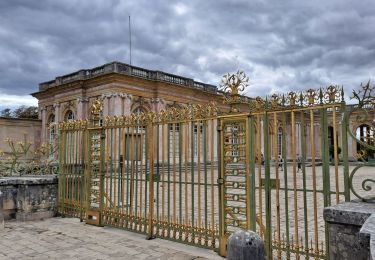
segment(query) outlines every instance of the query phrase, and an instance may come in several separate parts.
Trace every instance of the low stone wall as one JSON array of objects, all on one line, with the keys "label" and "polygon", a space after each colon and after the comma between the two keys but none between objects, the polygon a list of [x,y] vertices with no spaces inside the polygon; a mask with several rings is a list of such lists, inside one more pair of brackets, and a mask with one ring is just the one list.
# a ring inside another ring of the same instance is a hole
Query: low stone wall
[{"label": "low stone wall", "polygon": [[329,254],[331,259],[356,259],[375,260],[375,203],[353,202],[347,202],[330,207],[324,208],[324,218],[328,226],[330,250]]},{"label": "low stone wall", "polygon": [[57,201],[57,188],[58,180],[56,176],[39,176],[37,177],[10,177],[0,178],[0,218],[1,214],[5,220],[16,219],[21,221],[36,220],[53,217],[56,215]]}]

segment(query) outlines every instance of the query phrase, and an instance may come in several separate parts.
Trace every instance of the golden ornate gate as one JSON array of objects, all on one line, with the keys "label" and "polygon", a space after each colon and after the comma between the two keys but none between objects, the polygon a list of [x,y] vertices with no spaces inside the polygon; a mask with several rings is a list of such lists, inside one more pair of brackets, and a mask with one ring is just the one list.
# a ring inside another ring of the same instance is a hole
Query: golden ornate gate
[{"label": "golden ornate gate", "polygon": [[[202,247],[217,249],[222,256],[226,256],[228,236],[239,228],[257,231],[265,241],[267,257],[273,259],[326,258],[329,245],[327,238],[328,231],[323,221],[323,208],[350,199],[350,191],[357,196],[352,180],[357,168],[350,173],[348,161],[348,123],[352,112],[345,103],[342,89],[335,86],[299,93],[291,92],[286,95],[274,95],[265,99],[258,97],[249,103],[244,103],[238,92],[246,87],[247,79],[243,72],[224,77],[223,85],[229,92],[226,98],[229,112],[220,112],[215,104],[172,107],[158,113],[142,113],[125,116],[102,117],[102,103],[98,100],[91,100],[91,120],[79,120],[60,123],[60,129],[58,210],[61,215],[78,217],[90,224],[112,226],[146,234],[148,238],[159,237]],[[374,131],[369,128],[369,133],[358,140],[363,147],[372,147]]]}]

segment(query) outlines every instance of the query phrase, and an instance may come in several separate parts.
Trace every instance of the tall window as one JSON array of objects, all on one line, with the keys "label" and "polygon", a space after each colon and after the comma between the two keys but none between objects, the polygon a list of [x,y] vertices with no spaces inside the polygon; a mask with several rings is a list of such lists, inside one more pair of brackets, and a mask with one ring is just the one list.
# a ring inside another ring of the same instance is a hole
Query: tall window
[{"label": "tall window", "polygon": [[175,158],[179,158],[180,142],[179,143],[180,137],[179,139],[180,129],[180,123],[171,123],[173,124],[169,124],[169,148],[170,158],[173,158],[173,155]]},{"label": "tall window", "polygon": [[198,154],[198,132],[199,130],[200,140],[200,148],[202,148],[203,132],[203,123],[200,123],[198,126],[198,123],[194,123],[194,155],[197,156]]},{"label": "tall window", "polygon": [[68,110],[65,114],[64,120],[67,121],[71,121],[75,119],[75,116],[73,112],[74,111]]},{"label": "tall window", "polygon": [[[133,137],[133,143],[134,147],[129,148],[134,150],[134,156],[135,160],[139,161],[141,160],[145,160],[147,152],[146,149],[146,131],[145,126],[138,126],[133,129],[133,131],[134,131],[132,135],[130,133],[127,137],[129,142],[129,144],[131,144],[131,140]],[[132,114],[136,114],[138,115],[146,112],[144,108],[140,106],[135,108],[132,112]]]}]

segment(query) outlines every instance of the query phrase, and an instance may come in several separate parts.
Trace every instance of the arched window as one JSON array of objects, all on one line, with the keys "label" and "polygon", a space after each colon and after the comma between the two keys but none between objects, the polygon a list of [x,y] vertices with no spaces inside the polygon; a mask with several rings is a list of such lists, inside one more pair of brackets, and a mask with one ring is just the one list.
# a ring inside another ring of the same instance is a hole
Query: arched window
[{"label": "arched window", "polygon": [[[375,133],[374,128],[370,126],[367,124],[363,124],[359,126],[358,126],[356,130],[356,138],[362,142],[372,146],[374,146],[374,141]],[[358,142],[357,143],[357,152],[364,151],[366,151],[368,156],[372,157],[374,153],[372,150],[367,148],[363,145]]]},{"label": "arched window", "polygon": [[67,121],[71,121],[75,119],[75,115],[74,115],[73,111],[69,110],[65,113],[64,120]]},{"label": "arched window", "polygon": [[136,107],[132,112],[133,114],[137,114],[144,113],[146,112],[144,108],[140,106]]}]

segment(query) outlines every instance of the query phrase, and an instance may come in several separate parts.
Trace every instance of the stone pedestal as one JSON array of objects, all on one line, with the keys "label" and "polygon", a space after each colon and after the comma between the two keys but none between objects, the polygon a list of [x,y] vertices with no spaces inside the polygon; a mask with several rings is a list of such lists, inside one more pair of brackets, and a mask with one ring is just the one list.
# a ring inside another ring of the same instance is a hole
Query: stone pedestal
[{"label": "stone pedestal", "polygon": [[[342,260],[359,259],[369,260],[373,259],[374,251],[370,251],[375,249],[373,243],[371,248],[370,239],[374,244],[375,236],[375,203],[353,202],[347,202],[330,207],[324,208],[324,218],[328,226],[329,234],[329,242],[330,246],[329,255],[331,260],[338,259]],[[370,224],[373,219],[373,225]]]},{"label": "stone pedestal", "polygon": [[1,205],[1,212],[5,220],[16,219],[21,221],[38,220],[52,217],[56,215],[56,211],[57,203],[56,199],[57,193],[57,186],[58,180],[56,176],[42,176],[38,177],[12,177],[0,178],[0,189],[2,201]]}]

